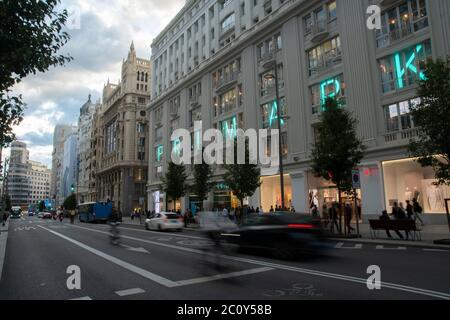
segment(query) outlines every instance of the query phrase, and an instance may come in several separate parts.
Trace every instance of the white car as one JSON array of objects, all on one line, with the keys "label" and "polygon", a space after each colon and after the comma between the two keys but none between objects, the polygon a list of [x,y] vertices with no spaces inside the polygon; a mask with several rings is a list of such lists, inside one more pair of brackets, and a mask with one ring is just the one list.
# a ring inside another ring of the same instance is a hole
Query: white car
[{"label": "white car", "polygon": [[170,213],[162,212],[164,213],[155,214],[155,216],[145,220],[145,228],[148,230],[160,230],[158,231],[167,230],[175,230],[180,231],[184,228],[183,218],[174,213]]}]

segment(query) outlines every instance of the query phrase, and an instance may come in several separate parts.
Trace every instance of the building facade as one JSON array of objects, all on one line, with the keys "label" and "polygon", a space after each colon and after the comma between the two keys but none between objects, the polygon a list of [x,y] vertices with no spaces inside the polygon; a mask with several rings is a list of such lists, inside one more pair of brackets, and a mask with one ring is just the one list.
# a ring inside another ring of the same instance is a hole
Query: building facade
[{"label": "building facade", "polygon": [[91,95],[89,95],[88,100],[80,109],[80,115],[78,120],[77,163],[78,168],[76,186],[77,198],[80,203],[90,202],[95,201],[94,195],[91,191],[90,182],[92,178],[93,170],[92,164],[93,150],[91,147],[92,129],[96,109],[102,106],[98,103],[95,104],[91,102]]},{"label": "building facade", "polygon": [[150,61],[138,58],[133,44],[132,43],[127,59],[123,61],[120,83],[116,85],[108,82],[103,91],[102,109],[99,113],[99,122],[97,126],[97,136],[93,138],[93,142],[96,147],[96,159],[97,170],[96,177],[97,197],[99,201],[111,200],[124,216],[132,213],[134,209],[146,210],[146,194],[145,187],[147,179],[148,157],[148,120],[146,108],[150,98],[151,70]]},{"label": "building facade", "polygon": [[78,131],[77,130],[76,126],[66,125],[56,125],[54,130],[53,141],[52,163],[51,176],[50,195],[52,199],[54,207],[62,205],[64,198],[62,193],[63,189],[62,181],[63,173],[64,146],[66,140],[68,136]]},{"label": "building facade", "polygon": [[50,199],[51,170],[45,165],[39,162],[30,160],[28,162],[28,173],[30,190],[30,194],[29,198],[28,205],[31,206],[37,207],[40,202],[45,200],[49,201]]},{"label": "building facade", "polygon": [[77,163],[78,159],[77,150],[78,134],[76,131],[69,134],[66,138],[64,142],[63,156],[61,164],[60,189],[58,201],[59,205],[63,204],[65,199],[73,193],[77,193],[77,180],[78,168]]},{"label": "building facade", "polygon": [[[322,207],[337,199],[337,189],[329,183],[311,174],[311,150],[315,140],[315,126],[318,122],[322,104],[327,97],[334,97],[358,119],[358,133],[367,147],[364,159],[360,165],[361,188],[358,192],[364,218],[380,214],[383,209],[390,211],[392,204],[416,197],[425,209],[426,219],[437,223],[445,222],[443,198],[450,197],[450,188],[433,186],[433,174],[429,168],[422,168],[408,156],[406,145],[418,132],[409,114],[410,106],[417,103],[416,82],[424,77],[423,72],[429,59],[443,58],[450,54],[450,3],[445,0],[358,1],[350,0],[266,0],[193,0],[188,2],[152,43],[152,100],[150,106],[150,143],[153,152],[149,164],[148,201],[154,208],[165,201],[161,193],[161,177],[165,171],[172,147],[171,132],[177,128],[190,128],[193,135],[193,121],[202,120],[203,129],[216,128],[233,135],[237,128],[277,128],[277,104],[275,100],[275,83],[278,84],[282,122],[282,149],[284,157],[285,185],[285,202],[300,212],[308,212],[312,203]],[[281,204],[279,176],[262,176],[262,185],[248,203],[267,211],[271,205]],[[236,201],[220,180],[219,170],[216,174],[217,185],[209,200],[211,208],[236,205]],[[381,8],[381,30],[367,28],[367,8],[374,4]],[[187,195],[181,203],[182,207],[190,206],[196,199]],[[278,81],[265,75],[274,73],[277,67]]]},{"label": "building facade", "polygon": [[11,206],[19,206],[23,209],[26,209],[29,203],[31,194],[31,189],[30,180],[28,174],[28,170],[29,152],[25,143],[20,141],[15,141],[11,144],[10,153],[10,158],[7,176],[6,185],[7,192],[11,199]]}]

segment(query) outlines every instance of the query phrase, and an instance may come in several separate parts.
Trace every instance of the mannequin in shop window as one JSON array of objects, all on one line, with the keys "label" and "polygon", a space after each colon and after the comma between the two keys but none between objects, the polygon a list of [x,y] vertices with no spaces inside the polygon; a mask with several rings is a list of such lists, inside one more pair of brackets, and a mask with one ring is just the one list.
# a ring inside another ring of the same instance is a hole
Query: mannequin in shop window
[{"label": "mannequin in shop window", "polygon": [[436,212],[442,210],[443,210],[443,206],[444,196],[442,191],[440,187],[432,183],[427,187],[427,195],[429,206],[432,212]]}]

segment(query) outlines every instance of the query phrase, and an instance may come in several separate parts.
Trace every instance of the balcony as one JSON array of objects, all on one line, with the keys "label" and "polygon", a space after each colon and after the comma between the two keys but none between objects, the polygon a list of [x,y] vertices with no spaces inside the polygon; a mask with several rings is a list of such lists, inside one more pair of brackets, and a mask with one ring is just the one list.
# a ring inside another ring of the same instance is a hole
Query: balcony
[{"label": "balcony", "polygon": [[399,29],[393,30],[386,34],[381,34],[376,38],[378,48],[384,48],[399,41],[404,38],[408,37],[409,35],[413,34],[413,30],[411,25],[408,24],[403,26]]},{"label": "balcony", "polygon": [[321,73],[336,65],[340,64],[342,61],[342,55],[340,49],[338,49],[330,52],[326,54],[322,57],[318,59],[317,58],[316,64],[314,67],[310,67],[309,71],[311,76]]},{"label": "balcony", "polygon": [[391,143],[399,141],[406,141],[406,142],[413,138],[418,136],[420,132],[421,131],[417,128],[410,128],[412,129],[408,129],[400,131],[387,133],[384,135],[384,139],[386,143]]},{"label": "balcony", "polygon": [[326,20],[322,20],[314,23],[311,27],[311,42],[315,43],[320,42],[327,38],[330,35],[328,21]]},{"label": "balcony", "polygon": [[239,72],[235,71],[220,77],[222,78],[217,79],[215,87],[216,89],[216,91],[218,91],[229,85],[234,83],[237,82],[239,74]]}]

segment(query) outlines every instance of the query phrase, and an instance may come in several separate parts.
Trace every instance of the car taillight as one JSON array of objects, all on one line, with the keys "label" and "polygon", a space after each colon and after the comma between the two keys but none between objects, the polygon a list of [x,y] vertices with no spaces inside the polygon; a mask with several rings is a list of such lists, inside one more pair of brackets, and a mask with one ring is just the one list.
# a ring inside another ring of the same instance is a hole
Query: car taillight
[{"label": "car taillight", "polygon": [[314,225],[310,224],[288,224],[288,228],[295,229],[313,229],[314,227]]}]

